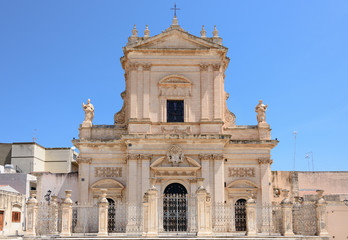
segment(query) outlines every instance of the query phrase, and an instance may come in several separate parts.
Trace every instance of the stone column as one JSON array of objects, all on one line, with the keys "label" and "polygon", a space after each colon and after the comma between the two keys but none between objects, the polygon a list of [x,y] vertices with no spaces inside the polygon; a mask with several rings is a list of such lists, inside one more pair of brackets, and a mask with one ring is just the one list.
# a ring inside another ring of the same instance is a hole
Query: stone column
[{"label": "stone column", "polygon": [[26,203],[27,207],[26,226],[26,236],[36,236],[36,228],[38,212],[38,202],[36,199],[36,191],[32,190],[31,192],[30,190],[30,197]]},{"label": "stone column", "polygon": [[214,202],[219,202],[223,203],[225,200],[224,176],[224,163],[223,154],[213,154],[212,156],[214,160]]},{"label": "stone column", "polygon": [[200,186],[196,192],[196,196],[197,200],[196,199],[197,209],[197,228],[198,226],[197,232],[197,236],[199,237],[212,235],[212,225],[211,204],[211,198],[204,187]]},{"label": "stone column", "polygon": [[247,232],[247,236],[255,236],[257,235],[256,216],[256,201],[251,197],[253,197],[251,194],[250,196],[246,203],[246,208]]},{"label": "stone column", "polygon": [[61,231],[60,236],[71,236],[72,232],[72,206],[73,202],[71,198],[70,199],[72,190],[66,190],[65,192],[66,196],[62,204],[62,227]]},{"label": "stone column", "polygon": [[207,121],[209,120],[208,105],[208,89],[209,91],[208,82],[208,78],[207,73],[208,69],[208,65],[202,64],[200,66],[200,82],[201,88],[200,88],[201,112],[201,121]]},{"label": "stone column", "polygon": [[58,209],[57,196],[52,195],[50,203],[50,208],[51,212],[50,213],[51,216],[49,225],[50,231],[50,233],[55,235],[58,234]]},{"label": "stone column", "polygon": [[329,236],[329,234],[327,230],[327,214],[326,210],[327,202],[324,200],[323,195],[324,190],[317,190],[318,199],[316,203],[316,207],[317,223],[317,235],[320,236]]},{"label": "stone column", "polygon": [[283,189],[285,190],[282,190],[284,194],[284,198],[281,203],[282,215],[282,231],[281,231],[283,236],[294,236],[293,230],[292,219],[292,211],[293,205],[289,197],[289,190]]},{"label": "stone column", "polygon": [[215,64],[217,65],[213,65],[213,69],[214,73],[213,75],[214,87],[214,120],[222,120],[222,78],[221,65],[219,64]]},{"label": "stone column", "polygon": [[107,194],[107,189],[101,189],[101,196],[98,203],[99,209],[99,221],[98,236],[108,236],[108,202],[106,198]]},{"label": "stone column", "polygon": [[150,121],[150,115],[149,117],[150,109],[150,84],[151,80],[150,78],[151,64],[147,64],[143,66],[144,75],[143,86],[143,120]]},{"label": "stone column", "polygon": [[271,182],[271,164],[274,162],[269,158],[260,158],[258,160],[260,172],[261,194],[261,206],[263,206],[262,211],[262,215],[265,217],[262,217],[263,220],[261,229],[263,233],[269,233],[273,227],[274,226],[270,226],[270,223],[272,223],[272,215],[269,214],[269,210],[268,207],[272,205],[271,199],[272,190],[270,182]]},{"label": "stone column", "polygon": [[144,156],[141,162],[141,177],[142,195],[140,196],[144,196],[145,193],[150,186],[150,163],[152,156],[153,155],[146,155],[148,156]]},{"label": "stone column", "polygon": [[144,206],[144,229],[143,236],[150,237],[157,237],[158,235],[158,190],[154,187],[156,186],[152,186],[144,195],[143,208]]}]

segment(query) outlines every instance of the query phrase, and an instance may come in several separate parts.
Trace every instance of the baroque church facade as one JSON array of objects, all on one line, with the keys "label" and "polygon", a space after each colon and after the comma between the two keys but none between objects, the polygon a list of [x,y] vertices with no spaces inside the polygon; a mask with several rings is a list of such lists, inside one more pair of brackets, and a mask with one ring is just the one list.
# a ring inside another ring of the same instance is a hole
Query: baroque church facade
[{"label": "baroque church facade", "polygon": [[[211,204],[226,204],[243,207],[250,196],[256,201],[258,209],[271,204],[273,193],[271,185],[271,151],[279,141],[271,139],[271,129],[265,118],[266,105],[260,101],[255,110],[257,116],[256,125],[235,125],[236,116],[228,109],[226,104],[229,94],[225,92],[225,71],[229,64],[228,49],[224,46],[215,27],[212,37],[207,37],[203,26],[200,37],[192,35],[182,29],[175,16],[172,25],[160,34],[151,37],[147,27],[142,38],[138,36],[135,25],[127,44],[123,49],[124,55],[120,60],[125,73],[126,90],[120,94],[124,102],[122,108],[114,117],[114,125],[93,125],[94,107],[90,101],[83,105],[85,112],[85,119],[79,129],[79,138],[72,141],[79,150],[78,203],[97,203],[101,195],[106,194],[109,206],[121,203],[140,205],[144,202],[149,189],[156,189],[158,224],[163,231],[189,231],[192,224],[188,213],[197,209],[195,200],[199,191],[204,189]],[[232,231],[245,230],[245,223],[233,223]],[[259,229],[264,229],[270,224],[262,221],[257,222]],[[245,209],[235,213],[245,220]],[[136,222],[128,221],[126,229],[130,230]],[[261,210],[255,214],[261,219],[263,214]],[[205,216],[211,221],[212,216]]]}]

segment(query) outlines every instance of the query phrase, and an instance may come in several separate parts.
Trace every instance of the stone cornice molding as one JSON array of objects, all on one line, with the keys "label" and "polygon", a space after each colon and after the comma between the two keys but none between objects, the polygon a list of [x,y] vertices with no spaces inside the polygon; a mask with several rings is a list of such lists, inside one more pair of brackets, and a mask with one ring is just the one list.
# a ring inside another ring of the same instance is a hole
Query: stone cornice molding
[{"label": "stone cornice molding", "polygon": [[128,154],[126,158],[127,162],[129,160],[151,160],[153,155],[149,154]]},{"label": "stone cornice molding", "polygon": [[273,160],[269,158],[260,158],[259,157],[258,162],[260,165],[263,164],[272,164],[273,162]]},{"label": "stone cornice molding", "polygon": [[200,71],[208,71],[208,69],[209,65],[205,64],[200,64]]},{"label": "stone cornice molding", "polygon": [[91,164],[92,160],[92,158],[78,157],[76,161],[77,161],[78,165],[79,164],[87,163],[85,164]]},{"label": "stone cornice molding", "polygon": [[223,154],[199,154],[200,161],[201,160],[223,160]]}]

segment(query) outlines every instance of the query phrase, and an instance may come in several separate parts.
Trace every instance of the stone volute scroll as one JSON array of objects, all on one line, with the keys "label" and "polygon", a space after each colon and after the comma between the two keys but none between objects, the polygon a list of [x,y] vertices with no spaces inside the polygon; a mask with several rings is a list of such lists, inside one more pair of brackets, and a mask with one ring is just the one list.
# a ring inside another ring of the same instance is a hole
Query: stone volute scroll
[{"label": "stone volute scroll", "polygon": [[83,109],[85,112],[85,119],[82,124],[82,127],[92,127],[92,123],[94,116],[94,108],[93,104],[90,103],[90,99],[88,99],[87,104],[84,104],[83,102]]},{"label": "stone volute scroll", "polygon": [[226,128],[235,127],[236,125],[235,120],[236,122],[236,118],[235,114],[230,111],[229,110],[227,106],[227,101],[229,97],[229,94],[227,93],[225,93],[225,108],[224,117],[225,123],[224,127]]},{"label": "stone volute scroll", "polygon": [[123,91],[121,94],[121,96],[123,100],[123,105],[120,111],[115,114],[114,116],[114,120],[115,124],[124,124],[126,121],[126,91]]},{"label": "stone volute scroll", "polygon": [[267,109],[267,105],[268,104],[264,105],[262,100],[259,100],[259,102],[255,108],[255,112],[257,113],[257,118],[258,124],[266,123],[266,118],[265,113]]}]

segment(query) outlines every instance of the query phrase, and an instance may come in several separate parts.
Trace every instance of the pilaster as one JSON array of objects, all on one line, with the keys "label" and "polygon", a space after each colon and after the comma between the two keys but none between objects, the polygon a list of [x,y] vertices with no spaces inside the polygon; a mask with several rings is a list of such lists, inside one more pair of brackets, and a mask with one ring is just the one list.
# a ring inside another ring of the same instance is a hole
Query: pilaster
[{"label": "pilaster", "polygon": [[214,87],[214,122],[215,120],[219,121],[222,121],[222,78],[221,65],[219,64],[215,64],[217,65],[213,65],[213,69],[214,73],[213,75]]},{"label": "pilaster", "polygon": [[143,65],[141,64],[137,64],[137,77],[136,82],[137,84],[131,87],[137,87],[137,117],[138,119],[142,119],[143,117],[143,109],[144,103],[143,99],[144,95],[143,96],[144,86],[144,78]]},{"label": "pilaster", "polygon": [[78,178],[79,192],[78,190],[79,194],[78,202],[83,204],[89,202],[88,195],[89,197],[89,189],[90,165],[92,161],[92,159],[79,156],[77,160],[77,162],[79,165],[79,171],[78,175],[79,179]]},{"label": "pilaster", "polygon": [[128,85],[129,87],[129,97],[130,105],[129,103],[130,111],[130,121],[133,120],[133,121],[137,119],[137,76],[137,64],[133,63],[128,65],[129,73],[129,78],[130,84]]},{"label": "pilaster", "polygon": [[214,194],[215,196],[214,201],[223,203],[225,201],[225,197],[224,178],[224,163],[223,154],[213,154],[212,157],[214,161]]},{"label": "pilaster", "polygon": [[[271,204],[271,186],[270,182],[271,176],[271,172],[270,167],[273,162],[270,158],[260,158],[258,160],[260,172],[261,195],[261,205],[264,206],[270,206]],[[269,232],[270,228],[267,218],[263,217],[262,228],[262,232]],[[267,208],[263,207],[262,214],[264,216],[269,216]]]},{"label": "pilaster", "polygon": [[201,121],[207,121],[209,120],[208,107],[208,92],[209,88],[208,79],[208,65],[202,64],[200,66],[200,76],[201,94],[200,98],[201,102]]},{"label": "pilaster", "polygon": [[150,120],[150,114],[149,116],[150,110],[150,80],[151,68],[151,64],[145,64],[143,67],[143,89],[143,119],[146,120]]}]

